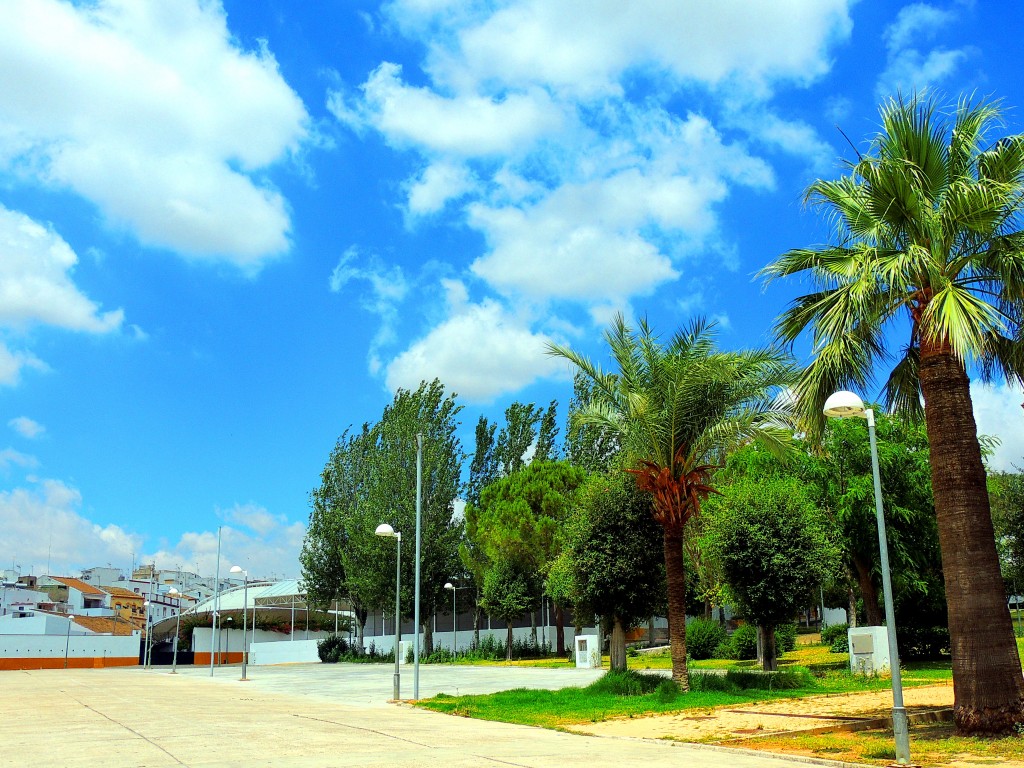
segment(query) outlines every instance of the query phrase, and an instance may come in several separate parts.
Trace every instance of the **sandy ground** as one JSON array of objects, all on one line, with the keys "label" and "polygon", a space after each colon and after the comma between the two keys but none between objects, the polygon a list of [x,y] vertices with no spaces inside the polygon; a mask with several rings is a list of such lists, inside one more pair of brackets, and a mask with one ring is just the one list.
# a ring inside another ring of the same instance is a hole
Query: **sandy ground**
[{"label": "sandy ground", "polygon": [[[776,734],[836,727],[887,716],[892,706],[892,694],[888,691],[880,691],[782,700],[733,708],[724,708],[636,718],[616,719],[603,722],[572,726],[569,730],[593,735],[673,740],[712,743]],[[904,689],[904,698],[909,714],[952,708],[954,688],[949,684]]]}]

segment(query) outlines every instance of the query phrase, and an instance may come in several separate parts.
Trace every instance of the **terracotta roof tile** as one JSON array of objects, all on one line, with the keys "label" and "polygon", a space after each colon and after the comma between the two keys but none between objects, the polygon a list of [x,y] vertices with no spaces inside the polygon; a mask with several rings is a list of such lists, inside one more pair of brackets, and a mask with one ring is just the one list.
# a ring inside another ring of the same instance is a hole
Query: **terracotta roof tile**
[{"label": "terracotta roof tile", "polygon": [[91,585],[79,579],[68,577],[59,577],[53,576],[52,579],[64,585],[78,590],[84,594],[101,596],[105,593],[98,588]]},{"label": "terracotta roof tile", "polygon": [[111,586],[98,587],[103,591],[113,596],[131,598],[144,601],[145,600],[145,596],[124,588]]},{"label": "terracotta roof tile", "polygon": [[130,635],[136,627],[122,619],[115,620],[111,617],[97,617],[73,615],[71,617],[75,623],[89,630],[97,633],[121,635]]}]

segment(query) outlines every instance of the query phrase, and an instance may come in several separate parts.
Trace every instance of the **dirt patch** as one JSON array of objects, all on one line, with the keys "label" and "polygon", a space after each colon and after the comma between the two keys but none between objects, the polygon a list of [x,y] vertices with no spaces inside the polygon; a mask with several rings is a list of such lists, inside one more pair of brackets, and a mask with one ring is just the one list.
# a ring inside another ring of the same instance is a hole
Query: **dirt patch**
[{"label": "dirt patch", "polygon": [[[807,731],[820,732],[888,716],[892,706],[891,691],[879,691],[789,699],[765,703],[636,718],[617,719],[571,726],[569,730],[593,735],[676,740],[690,742],[724,742],[757,736]],[[953,689],[951,684],[910,688],[904,691],[905,704],[909,714],[950,708],[953,703]]]}]

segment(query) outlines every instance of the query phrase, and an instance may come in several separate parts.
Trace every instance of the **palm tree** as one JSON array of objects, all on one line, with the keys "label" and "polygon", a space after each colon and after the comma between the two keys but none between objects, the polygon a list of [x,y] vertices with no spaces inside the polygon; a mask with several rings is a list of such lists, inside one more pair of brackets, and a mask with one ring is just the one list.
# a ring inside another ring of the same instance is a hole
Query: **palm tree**
[{"label": "palm tree", "polygon": [[638,332],[631,329],[619,314],[604,335],[618,371],[606,372],[579,353],[560,345],[549,345],[548,353],[566,358],[592,383],[590,400],[572,414],[571,427],[595,426],[618,436],[629,471],[637,477],[637,486],[652,494],[652,515],[663,528],[663,543],[668,591],[668,612],[673,679],[688,690],[685,637],[686,577],[682,541],[687,521],[699,514],[701,502],[711,493],[710,475],[727,450],[740,443],[755,438],[776,452],[786,451],[793,433],[786,426],[787,401],[777,396],[781,388],[795,382],[795,372],[787,356],[776,350],[723,352],[716,349],[712,327],[699,319],[677,333],[668,345],[663,347],[646,322],[640,322]]},{"label": "palm tree", "polygon": [[[812,431],[821,425],[822,403],[835,389],[866,386],[877,366],[892,364],[884,389],[888,408],[925,417],[929,439],[933,488],[942,555],[952,649],[956,724],[960,733],[1005,733],[1024,721],[1024,684],[998,564],[981,453],[972,408],[968,370],[976,370],[984,380],[1000,377],[1019,384],[1024,370],[1021,317],[1024,310],[1024,232],[1019,231],[1024,197],[1024,136],[1013,136],[988,144],[1000,114],[998,105],[961,100],[946,117],[931,98],[893,99],[881,109],[882,129],[846,177],[812,184],[806,196],[825,210],[835,227],[834,244],[789,251],[763,271],[769,280],[795,274],[808,274],[818,290],[795,300],[777,321],[777,334],[791,345],[806,329],[812,329],[813,358],[796,388],[800,409]],[[899,329],[907,343],[895,357],[887,349],[886,334]]]}]

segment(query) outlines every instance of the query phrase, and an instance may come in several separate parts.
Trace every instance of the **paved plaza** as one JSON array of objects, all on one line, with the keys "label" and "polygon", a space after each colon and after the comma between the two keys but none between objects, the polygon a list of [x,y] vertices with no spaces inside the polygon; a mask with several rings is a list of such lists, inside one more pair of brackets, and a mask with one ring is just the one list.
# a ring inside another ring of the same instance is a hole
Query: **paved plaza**
[{"label": "paved plaza", "polygon": [[[795,759],[632,739],[588,737],[535,728],[454,717],[390,703],[393,667],[381,665],[330,665],[311,664],[252,668],[247,682],[239,681],[240,667],[202,668],[183,668],[174,676],[167,669],[145,670],[137,667],[85,670],[0,671],[0,768],[39,766],[123,768],[210,767],[425,766],[451,768],[494,765],[553,768],[641,765],[647,768],[688,765],[728,768],[807,765]],[[478,693],[519,687],[550,688],[589,684],[602,670],[445,666],[421,666],[420,695],[423,699],[439,692]],[[412,667],[403,667],[403,696],[412,696]]]}]

